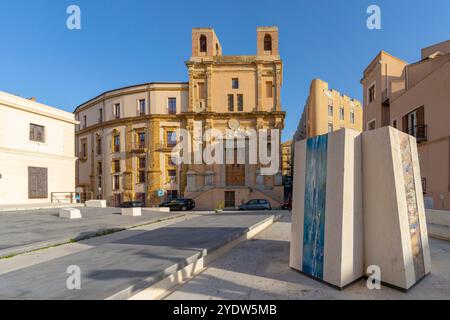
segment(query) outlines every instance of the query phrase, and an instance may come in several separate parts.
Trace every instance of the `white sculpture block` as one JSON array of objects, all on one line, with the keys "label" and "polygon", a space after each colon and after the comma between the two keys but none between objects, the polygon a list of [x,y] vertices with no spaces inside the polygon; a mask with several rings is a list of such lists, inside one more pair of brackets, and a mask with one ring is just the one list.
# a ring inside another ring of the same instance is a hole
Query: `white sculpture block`
[{"label": "white sculpture block", "polygon": [[73,219],[81,219],[82,217],[79,209],[71,208],[60,208],[59,212],[59,216],[62,218]]},{"label": "white sculpture block", "polygon": [[361,157],[361,138],[359,132],[348,129],[338,131],[295,143],[294,176],[293,191],[290,266],[308,275],[319,279],[337,287],[342,288],[360,278],[364,275],[363,266],[363,247]]},{"label": "white sculpture block", "polygon": [[105,208],[106,208],[106,200],[89,200],[85,202],[85,206],[88,207]]},{"label": "white sculpture block", "polygon": [[121,210],[121,214],[125,216],[141,216],[142,214],[141,208],[122,208]]},{"label": "white sculpture block", "polygon": [[420,171],[416,142],[415,138],[391,127],[384,127],[376,130],[364,132],[362,136],[364,213],[364,239],[365,267],[373,265],[379,266],[381,271],[381,281],[388,284],[404,289],[408,289],[419,281],[430,272],[430,255]]}]

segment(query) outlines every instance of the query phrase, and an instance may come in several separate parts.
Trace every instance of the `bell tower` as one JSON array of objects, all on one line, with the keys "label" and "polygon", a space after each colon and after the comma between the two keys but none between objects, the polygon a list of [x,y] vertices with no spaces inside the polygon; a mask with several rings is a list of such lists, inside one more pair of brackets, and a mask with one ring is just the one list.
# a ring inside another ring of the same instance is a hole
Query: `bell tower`
[{"label": "bell tower", "polygon": [[222,56],[222,48],[220,43],[214,31],[214,29],[210,28],[193,28],[192,31],[192,57],[205,57]]},{"label": "bell tower", "polygon": [[279,56],[278,45],[278,28],[274,26],[270,27],[257,27],[257,56]]}]

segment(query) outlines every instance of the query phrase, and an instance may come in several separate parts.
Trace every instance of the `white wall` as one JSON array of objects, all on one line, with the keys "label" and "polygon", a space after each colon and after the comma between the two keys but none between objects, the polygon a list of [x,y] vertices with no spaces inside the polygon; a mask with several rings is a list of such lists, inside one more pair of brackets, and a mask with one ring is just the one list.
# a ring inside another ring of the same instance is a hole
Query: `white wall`
[{"label": "white wall", "polygon": [[[15,204],[45,202],[51,202],[50,196],[51,192],[66,192],[75,191],[74,129],[75,123],[73,114],[59,110],[25,99],[0,92],[0,204]],[[39,167],[44,167],[48,169],[48,199],[28,199],[28,166]],[[29,140],[29,133],[30,123],[45,126],[45,142],[41,143]]]}]

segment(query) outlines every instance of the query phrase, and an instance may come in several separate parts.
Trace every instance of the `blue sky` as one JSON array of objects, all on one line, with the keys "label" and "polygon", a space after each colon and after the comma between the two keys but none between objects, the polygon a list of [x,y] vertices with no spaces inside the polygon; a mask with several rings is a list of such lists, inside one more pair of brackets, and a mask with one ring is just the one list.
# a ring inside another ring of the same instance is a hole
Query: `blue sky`
[{"label": "blue sky", "polygon": [[[365,67],[381,49],[410,62],[419,60],[421,48],[450,38],[450,0],[417,1],[409,0],[368,1],[364,0],[266,1],[246,1],[242,0],[210,1],[71,0],[0,0],[0,90],[26,97],[35,96],[41,102],[72,112],[77,105],[107,90],[152,81],[188,81],[184,62],[190,57],[191,43],[190,33],[192,27],[213,27],[221,42],[224,54],[256,54],[256,26],[277,25],[280,32],[280,53],[284,62],[284,81],[282,91],[282,107],[287,113],[284,140],[290,138],[295,130],[308,94],[311,79],[320,78],[330,83],[330,87],[361,100],[362,90],[359,81]],[[72,4],[80,5],[82,14],[82,29],[73,31],[66,29],[66,8]],[[382,15],[382,30],[370,30],[366,28],[366,9],[371,4],[380,5]]]}]

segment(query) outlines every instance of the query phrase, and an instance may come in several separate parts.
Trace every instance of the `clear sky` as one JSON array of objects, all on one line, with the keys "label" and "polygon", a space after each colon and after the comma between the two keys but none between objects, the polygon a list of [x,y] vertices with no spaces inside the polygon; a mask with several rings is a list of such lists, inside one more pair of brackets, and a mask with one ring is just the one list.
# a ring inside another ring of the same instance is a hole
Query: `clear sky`
[{"label": "clear sky", "polygon": [[[282,91],[282,107],[287,113],[284,140],[290,138],[294,133],[308,94],[310,81],[314,78],[320,78],[330,83],[330,87],[357,99],[362,100],[360,80],[363,70],[381,49],[409,62],[419,61],[421,48],[450,38],[450,0],[328,0],[256,1],[244,0],[210,1],[102,0],[0,0],[0,90],[26,97],[36,96],[38,101],[72,112],[76,106],[104,91],[124,86],[155,81],[187,81],[187,72],[184,63],[191,56],[191,27],[213,27],[218,35],[225,55],[256,54],[256,27],[277,25],[280,33],[280,53],[284,63],[284,81]],[[66,9],[71,3],[81,7],[81,30],[67,30],[66,25]],[[369,30],[366,26],[367,8],[371,3],[381,7],[381,30]]]}]

